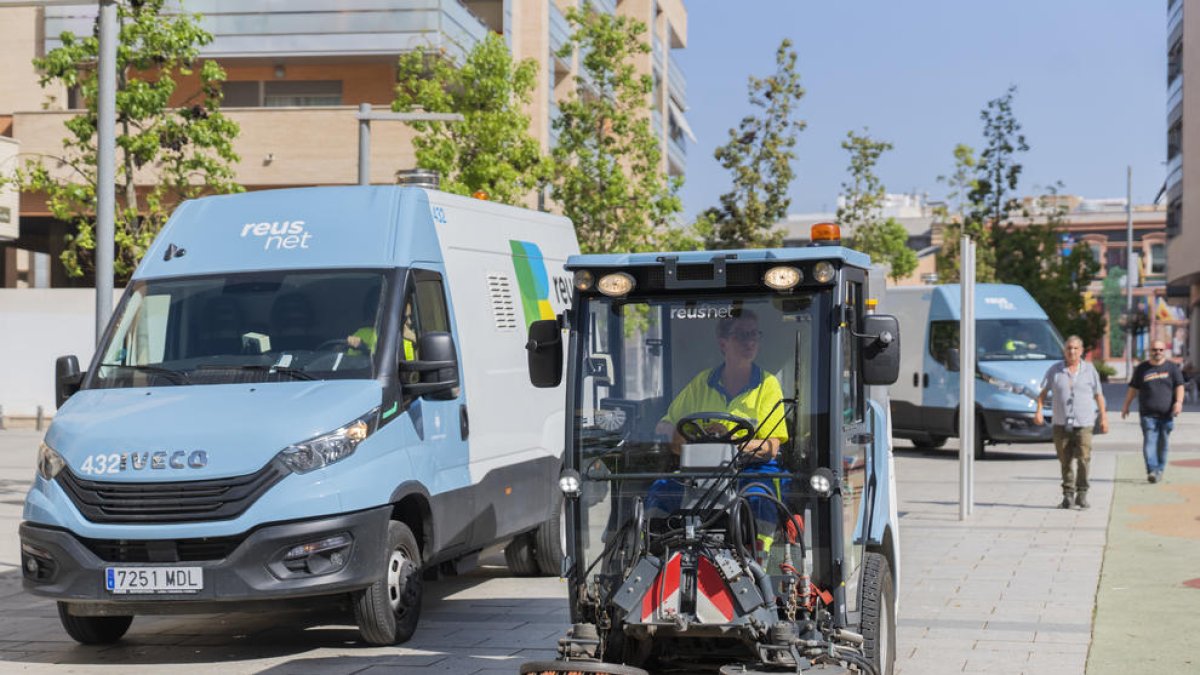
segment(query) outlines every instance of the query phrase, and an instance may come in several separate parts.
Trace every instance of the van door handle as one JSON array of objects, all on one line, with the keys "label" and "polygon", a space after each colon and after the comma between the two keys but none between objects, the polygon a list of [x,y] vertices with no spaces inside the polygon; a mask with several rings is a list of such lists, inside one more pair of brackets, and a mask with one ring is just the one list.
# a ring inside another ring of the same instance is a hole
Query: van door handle
[{"label": "van door handle", "polygon": [[913,384],[914,388],[919,386],[919,374],[915,372],[914,371],[913,378]]},{"label": "van door handle", "polygon": [[469,437],[469,419],[466,404],[460,404],[460,429],[461,437],[464,441]]},{"label": "van door handle", "polygon": [[928,388],[929,386],[929,374],[925,372],[923,380],[924,388]]}]

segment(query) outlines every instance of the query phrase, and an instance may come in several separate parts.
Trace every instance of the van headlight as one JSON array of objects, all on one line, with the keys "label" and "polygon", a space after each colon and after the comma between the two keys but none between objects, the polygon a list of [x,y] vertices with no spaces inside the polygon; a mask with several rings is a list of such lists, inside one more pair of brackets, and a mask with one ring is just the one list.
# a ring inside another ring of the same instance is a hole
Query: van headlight
[{"label": "van headlight", "polygon": [[39,446],[37,460],[37,472],[44,480],[49,481],[53,480],[61,471],[66,466],[66,462],[61,455],[43,441]]},{"label": "van headlight", "polygon": [[358,444],[365,440],[376,427],[379,408],[375,408],[365,415],[333,431],[287,447],[278,454],[279,459],[295,473],[305,473],[321,468],[346,458],[354,452]]}]

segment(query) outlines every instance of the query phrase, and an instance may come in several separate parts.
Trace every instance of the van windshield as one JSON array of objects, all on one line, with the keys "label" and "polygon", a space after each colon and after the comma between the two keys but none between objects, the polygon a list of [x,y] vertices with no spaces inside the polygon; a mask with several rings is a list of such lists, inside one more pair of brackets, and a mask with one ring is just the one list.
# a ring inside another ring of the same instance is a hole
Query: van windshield
[{"label": "van windshield", "polygon": [[387,282],[384,271],[276,271],[213,277],[179,278],[134,282],[117,310],[115,328],[103,346],[90,383],[90,387],[107,388],[300,380],[373,378],[376,371],[375,354],[381,327],[381,298],[386,297]]},{"label": "van windshield", "polygon": [[[985,319],[976,321],[976,349],[978,361],[1057,360],[1062,359],[1062,340],[1054,326],[1047,319]],[[959,323],[955,321],[936,321],[931,323],[930,354],[941,363],[957,362],[957,354],[959,347]]]}]

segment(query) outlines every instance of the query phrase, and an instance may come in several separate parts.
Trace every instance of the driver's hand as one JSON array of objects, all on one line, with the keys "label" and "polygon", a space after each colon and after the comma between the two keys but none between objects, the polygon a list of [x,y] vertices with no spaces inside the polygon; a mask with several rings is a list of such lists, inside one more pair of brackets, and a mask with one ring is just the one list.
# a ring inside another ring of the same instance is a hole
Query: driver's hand
[{"label": "driver's hand", "polygon": [[356,335],[352,335],[348,337],[347,336],[346,341],[349,346],[353,348],[359,348],[362,344],[362,338]]},{"label": "driver's hand", "polygon": [[728,430],[725,426],[717,422],[711,422],[704,427],[705,432],[711,435],[717,436],[724,435]]}]

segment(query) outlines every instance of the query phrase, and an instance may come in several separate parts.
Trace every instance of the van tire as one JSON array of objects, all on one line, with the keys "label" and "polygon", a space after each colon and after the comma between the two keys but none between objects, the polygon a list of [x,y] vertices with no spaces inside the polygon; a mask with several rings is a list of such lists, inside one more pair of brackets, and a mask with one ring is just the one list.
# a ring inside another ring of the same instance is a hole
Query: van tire
[{"label": "van tire", "polygon": [[415,631],[419,620],[423,590],[420,549],[410,528],[402,522],[392,521],[388,523],[386,559],[380,562],[380,575],[372,585],[352,595],[355,616],[363,641],[374,646],[386,646],[402,643],[410,639]]},{"label": "van tire", "polygon": [[861,619],[860,632],[864,639],[863,649],[865,655],[879,675],[892,675],[894,671],[896,644],[895,590],[888,560],[880,553],[868,552],[865,557],[860,599]]},{"label": "van tire", "polygon": [[911,441],[914,447],[921,449],[935,449],[943,447],[947,441],[947,436],[931,435],[925,438],[914,439]]},{"label": "van tire", "polygon": [[977,415],[975,423],[975,430],[973,442],[973,452],[975,461],[982,461],[986,459],[986,449],[985,445],[986,437],[986,429],[984,423],[983,415]]},{"label": "van tire", "polygon": [[536,576],[539,570],[534,550],[534,532],[525,532],[515,537],[504,549],[505,560],[512,574],[523,577]]},{"label": "van tire", "polygon": [[121,639],[128,630],[133,620],[133,616],[76,616],[69,613],[69,605],[65,602],[57,602],[57,608],[61,624],[70,637],[79,643],[87,645],[109,644],[114,643]]},{"label": "van tire", "polygon": [[564,555],[566,530],[564,500],[562,492],[555,490],[555,505],[551,513],[551,517],[536,529],[534,533],[534,551],[538,568],[543,576],[560,576],[562,572],[562,563]]}]

